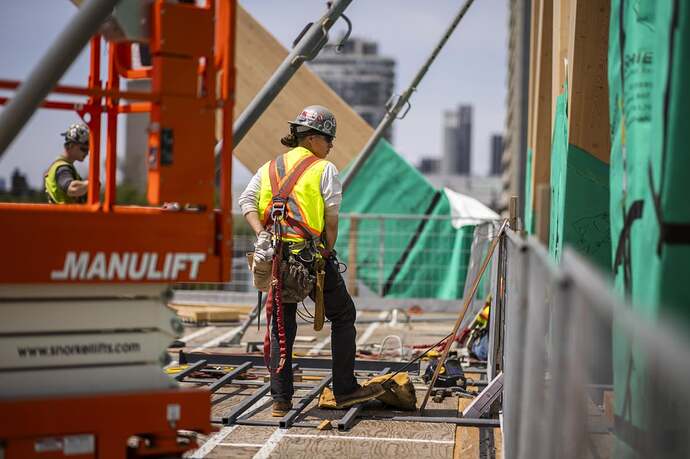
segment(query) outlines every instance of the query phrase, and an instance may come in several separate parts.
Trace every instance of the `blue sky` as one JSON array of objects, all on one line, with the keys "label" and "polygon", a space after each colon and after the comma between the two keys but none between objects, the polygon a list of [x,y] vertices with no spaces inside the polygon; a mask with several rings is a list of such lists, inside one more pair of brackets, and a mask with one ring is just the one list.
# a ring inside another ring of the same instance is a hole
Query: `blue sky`
[{"label": "blue sky", "polygon": [[[441,117],[443,110],[453,108],[462,102],[474,104],[473,173],[483,175],[488,170],[490,133],[502,132],[505,121],[507,58],[507,0],[476,0],[412,98],[412,109],[404,120],[396,122],[394,129],[394,144],[400,153],[415,164],[421,156],[439,156],[441,151]],[[346,12],[354,24],[353,35],[378,41],[380,53],[396,60],[396,93],[404,90],[435,45],[450,21],[462,5],[462,1],[438,0],[423,2],[416,0],[354,0]],[[3,2],[0,21],[0,79],[24,79],[77,10],[68,0],[25,0],[21,2]],[[29,183],[34,187],[41,187],[43,172],[61,149],[60,133],[71,123],[79,120],[74,113],[40,109],[30,121],[0,160],[0,178],[8,179],[14,168],[18,167],[28,174]],[[239,0],[241,4],[287,47],[305,24],[319,18],[325,7],[324,0]],[[64,84],[84,85],[87,79],[88,65],[87,53],[83,52],[60,81]],[[340,21],[332,31],[336,34],[345,27]],[[53,96],[57,100],[71,100],[64,96]],[[0,91],[0,95],[11,96],[7,91]],[[79,170],[88,170],[85,163]]]}]

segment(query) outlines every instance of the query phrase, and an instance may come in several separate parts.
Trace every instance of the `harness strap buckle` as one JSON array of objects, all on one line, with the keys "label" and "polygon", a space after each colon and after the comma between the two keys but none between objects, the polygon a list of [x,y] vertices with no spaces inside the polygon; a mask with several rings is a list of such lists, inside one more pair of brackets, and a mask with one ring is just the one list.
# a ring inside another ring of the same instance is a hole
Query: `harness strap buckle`
[{"label": "harness strap buckle", "polygon": [[272,202],[271,210],[270,214],[272,219],[276,221],[284,219],[286,212],[286,206],[287,200],[282,199],[278,198],[274,198]]}]

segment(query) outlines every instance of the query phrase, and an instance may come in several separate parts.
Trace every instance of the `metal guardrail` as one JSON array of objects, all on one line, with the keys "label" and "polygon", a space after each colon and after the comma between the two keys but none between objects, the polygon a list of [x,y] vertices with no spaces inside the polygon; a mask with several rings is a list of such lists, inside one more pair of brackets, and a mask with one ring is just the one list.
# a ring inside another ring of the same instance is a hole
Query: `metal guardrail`
[{"label": "metal guardrail", "polygon": [[633,306],[622,301],[615,293],[608,277],[570,248],[565,250],[561,263],[557,265],[543,246],[533,237],[524,238],[508,230],[496,256],[505,258],[495,273],[500,314],[492,347],[504,349],[488,372],[502,369],[505,377],[503,404],[504,458],[655,457],[690,457],[690,342],[664,319],[645,318]]},{"label": "metal guardrail", "polygon": [[[413,304],[421,306],[425,311],[456,311],[462,294],[462,280],[457,286],[456,297],[451,296],[453,289],[448,288],[447,274],[449,254],[453,253],[456,265],[462,260],[470,259],[469,265],[460,264],[461,269],[472,269],[472,251],[480,252],[486,249],[484,245],[471,248],[473,236],[488,242],[489,234],[479,235],[488,231],[485,224],[493,221],[488,219],[430,215],[342,213],[338,249],[344,277],[359,309],[383,309],[406,308]],[[250,235],[238,235],[233,238],[233,281],[226,283],[192,283],[176,284],[174,288],[176,301],[190,301],[252,304],[256,302],[256,294],[247,265],[245,253],[253,250],[254,237]],[[396,283],[405,282],[396,273],[419,269],[427,273],[423,279],[416,279],[416,295],[412,297],[396,291]],[[485,225],[474,232],[460,233],[456,226],[463,225]],[[405,256],[413,250],[415,255],[411,258]],[[461,280],[466,276],[461,272],[458,276]],[[426,245],[431,239],[434,243]],[[242,218],[239,214],[233,218]],[[423,233],[424,240],[419,239]]]}]

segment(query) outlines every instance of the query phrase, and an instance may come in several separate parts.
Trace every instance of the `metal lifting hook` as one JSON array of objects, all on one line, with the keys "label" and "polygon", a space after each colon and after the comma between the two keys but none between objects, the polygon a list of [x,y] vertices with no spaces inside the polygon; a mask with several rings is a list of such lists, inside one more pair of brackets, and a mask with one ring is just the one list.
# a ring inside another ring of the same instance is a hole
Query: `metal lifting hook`
[{"label": "metal lifting hook", "polygon": [[[346,22],[347,26],[347,30],[338,43],[336,47],[336,53],[341,53],[344,45],[350,37],[352,30],[352,22],[345,14],[341,14],[342,19]],[[330,8],[332,2],[327,2],[328,8]]]},{"label": "metal lifting hook", "polygon": [[[326,22],[330,21],[330,18],[321,24],[321,28],[322,36],[318,43],[308,52],[299,56],[303,60],[308,61],[314,59],[318,53],[318,51],[328,42],[328,31],[326,27]],[[340,15],[347,24],[347,30],[336,46],[336,52],[341,53],[343,46],[350,37],[352,30],[352,22],[345,14],[341,13]],[[313,26],[314,22],[308,22],[292,43],[293,48],[297,46],[297,45],[310,28]],[[329,1],[327,4],[327,9],[331,10],[333,2]]]}]

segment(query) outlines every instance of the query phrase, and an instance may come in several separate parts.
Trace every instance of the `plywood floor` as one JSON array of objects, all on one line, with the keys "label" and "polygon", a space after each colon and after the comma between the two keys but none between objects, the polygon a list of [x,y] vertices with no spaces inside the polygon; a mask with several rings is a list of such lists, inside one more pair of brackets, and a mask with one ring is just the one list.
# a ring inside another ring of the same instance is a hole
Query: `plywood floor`
[{"label": "plywood floor", "polygon": [[[389,421],[367,419],[358,421],[351,430],[342,433],[337,430],[319,431],[314,428],[293,427],[289,429],[270,427],[240,426],[224,427],[217,433],[200,439],[200,448],[188,457],[219,458],[223,457],[244,458],[290,457],[325,458],[383,458],[387,457],[428,458],[478,457],[478,429],[457,429],[454,425]],[[430,318],[448,317],[448,321],[392,325],[385,321],[357,324],[358,347],[371,343],[380,343],[386,336],[395,335],[400,337],[404,345],[431,344],[443,338],[452,327],[453,317],[446,315],[426,314]],[[186,330],[186,351],[243,352],[245,347],[216,348],[217,344],[232,335],[237,325],[213,326],[196,328],[191,327]],[[328,323],[321,332],[315,333],[310,324],[299,324],[295,354],[330,356],[329,329]],[[255,387],[241,387],[232,385],[221,389],[214,397],[213,416],[220,417],[256,389]],[[304,411],[297,421],[338,420],[346,411],[320,410],[314,401]],[[459,405],[457,397],[448,397],[440,404],[430,400],[426,413],[430,416],[452,416],[457,414]],[[271,397],[264,397],[254,408],[252,419],[270,419]],[[242,342],[263,340],[264,325],[259,333],[254,325],[243,337]],[[371,322],[382,319],[385,313],[366,312],[358,315],[358,320]],[[369,408],[368,413],[391,415],[390,411],[378,412],[375,404]],[[390,340],[388,350],[397,349],[397,340]],[[417,391],[418,404],[423,397],[424,393],[421,389]],[[294,401],[307,390],[297,391]],[[394,351],[388,358],[395,358]]]}]

